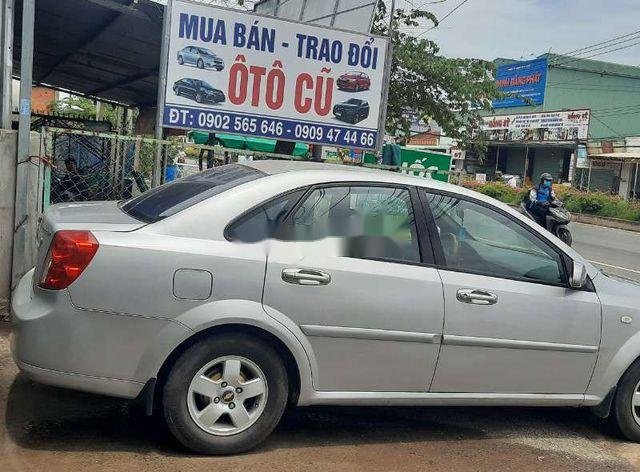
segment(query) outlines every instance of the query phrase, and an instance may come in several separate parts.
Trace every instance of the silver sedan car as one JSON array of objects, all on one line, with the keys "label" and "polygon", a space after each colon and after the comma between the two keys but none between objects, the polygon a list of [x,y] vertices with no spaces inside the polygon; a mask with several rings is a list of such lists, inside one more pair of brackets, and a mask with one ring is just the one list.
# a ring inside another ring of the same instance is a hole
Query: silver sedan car
[{"label": "silver sedan car", "polygon": [[234,453],[256,446],[276,427],[287,405],[511,405],[591,407],[598,416],[611,418],[629,440],[640,441],[640,288],[601,273],[569,247],[509,207],[483,195],[448,184],[395,173],[315,163],[264,161],[218,167],[162,186],[125,202],[97,202],[54,205],[45,213],[39,228],[38,265],[24,276],[14,294],[12,310],[15,326],[12,347],[16,363],[25,374],[43,383],[143,401],[148,413],[159,412],[177,441],[200,453]]}]

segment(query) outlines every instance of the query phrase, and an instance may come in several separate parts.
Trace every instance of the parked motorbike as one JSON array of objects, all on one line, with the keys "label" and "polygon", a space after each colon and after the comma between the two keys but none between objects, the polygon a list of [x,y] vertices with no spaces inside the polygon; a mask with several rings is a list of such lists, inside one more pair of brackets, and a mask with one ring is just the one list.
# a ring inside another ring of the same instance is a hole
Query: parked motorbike
[{"label": "parked motorbike", "polygon": [[[570,231],[567,226],[571,220],[571,214],[565,207],[564,203],[558,200],[555,200],[549,205],[546,217],[546,229],[571,247],[572,241],[572,236]],[[537,222],[536,217],[529,211],[526,200],[521,203],[521,209],[523,213],[531,219]]]}]

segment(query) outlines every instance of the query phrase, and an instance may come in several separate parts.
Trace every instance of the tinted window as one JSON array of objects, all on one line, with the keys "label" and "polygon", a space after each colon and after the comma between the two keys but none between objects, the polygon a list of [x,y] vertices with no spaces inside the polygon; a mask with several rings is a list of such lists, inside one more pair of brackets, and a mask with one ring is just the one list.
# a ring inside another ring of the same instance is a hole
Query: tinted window
[{"label": "tinted window", "polygon": [[288,219],[279,235],[282,239],[301,241],[317,240],[328,237],[344,237],[347,256],[354,257],[419,262],[420,256],[415,221],[409,192],[405,189],[385,187],[346,186],[316,189],[302,202]]},{"label": "tinted window", "polygon": [[230,225],[225,234],[229,240],[249,243],[261,241],[270,238],[274,237],[279,225],[304,193],[304,190],[299,190],[276,198],[269,201],[249,213]]},{"label": "tinted window", "polygon": [[445,195],[427,194],[443,250],[447,267],[465,271],[512,279],[522,279],[553,284],[561,284],[565,282],[564,270],[560,256],[541,239],[501,213],[476,203]]},{"label": "tinted window", "polygon": [[121,208],[130,215],[145,222],[153,222],[163,219],[204,200],[246,182],[253,181],[267,174],[253,168],[240,165],[233,164],[213,168],[157,187],[123,203]]}]

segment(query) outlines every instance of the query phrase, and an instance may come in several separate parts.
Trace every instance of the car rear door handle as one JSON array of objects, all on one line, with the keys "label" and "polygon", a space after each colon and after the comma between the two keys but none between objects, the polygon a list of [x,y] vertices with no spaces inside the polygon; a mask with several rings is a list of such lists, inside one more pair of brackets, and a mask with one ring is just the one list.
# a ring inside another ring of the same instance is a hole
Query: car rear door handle
[{"label": "car rear door handle", "polygon": [[282,270],[282,280],[289,283],[301,285],[328,285],[331,281],[331,277],[329,274],[313,269],[306,269],[288,268]]},{"label": "car rear door handle", "polygon": [[494,294],[484,290],[472,289],[458,289],[456,297],[460,302],[481,305],[495,305],[498,301],[498,297]]}]

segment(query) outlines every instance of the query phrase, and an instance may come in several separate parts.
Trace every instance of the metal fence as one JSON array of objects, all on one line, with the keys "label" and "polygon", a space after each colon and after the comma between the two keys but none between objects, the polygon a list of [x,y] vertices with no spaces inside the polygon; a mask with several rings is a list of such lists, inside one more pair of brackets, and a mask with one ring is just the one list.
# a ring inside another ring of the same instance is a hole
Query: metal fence
[{"label": "metal fence", "polygon": [[[186,143],[184,139],[166,140],[158,140],[144,137],[59,128],[44,128],[42,133],[44,160],[48,164],[43,175],[43,207],[57,203],[75,201],[120,200],[142,193],[151,188],[154,173],[158,173],[160,183],[200,171],[199,156],[203,167],[219,164],[224,160],[224,154],[216,147]],[[156,164],[156,153],[160,151],[160,163]]]}]

